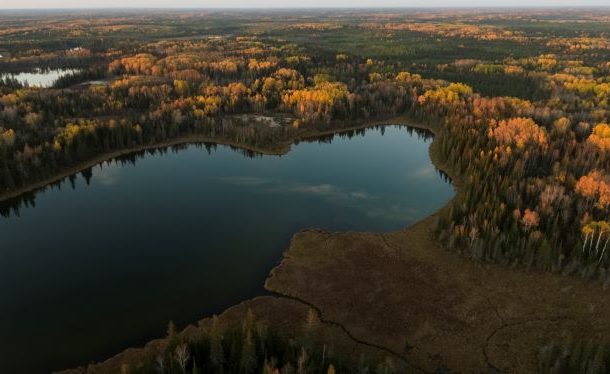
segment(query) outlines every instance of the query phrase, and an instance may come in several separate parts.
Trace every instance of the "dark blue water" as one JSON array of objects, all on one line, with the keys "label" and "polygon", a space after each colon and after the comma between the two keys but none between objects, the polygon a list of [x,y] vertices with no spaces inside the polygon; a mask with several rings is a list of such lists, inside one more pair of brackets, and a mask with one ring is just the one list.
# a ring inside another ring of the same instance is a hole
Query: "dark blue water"
[{"label": "dark blue water", "polygon": [[94,167],[87,179],[81,175],[35,195],[35,207],[22,207],[19,212],[0,219],[0,319],[2,326],[0,337],[0,372],[35,372],[68,367],[107,357],[129,346],[163,335],[169,320],[175,321],[179,327],[256,295],[262,294],[264,279],[287,247],[291,236],[298,230],[315,227],[332,230],[393,230],[402,228],[436,211],[453,196],[452,186],[439,176],[428,157],[429,137],[397,127],[387,127],[383,130],[368,130],[365,135],[334,137],[331,143],[300,143],[284,156],[247,157],[244,153],[222,146],[190,145],[138,157],[136,163],[115,161]]}]

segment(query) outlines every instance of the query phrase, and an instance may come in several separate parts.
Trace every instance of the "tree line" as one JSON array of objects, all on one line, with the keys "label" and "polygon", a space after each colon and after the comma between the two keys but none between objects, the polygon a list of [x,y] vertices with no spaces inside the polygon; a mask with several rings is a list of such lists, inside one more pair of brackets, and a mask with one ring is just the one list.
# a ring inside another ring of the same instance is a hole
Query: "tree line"
[{"label": "tree line", "polygon": [[[244,36],[152,42],[110,61],[103,72],[92,70],[91,74],[103,75],[104,83],[70,86],[84,77],[68,77],[54,88],[42,89],[14,86],[5,81],[0,90],[0,188],[7,192],[42,179],[106,151],[162,142],[180,136],[194,134],[262,148],[275,146],[311,129],[336,129],[358,122],[401,115],[435,126],[440,136],[436,148],[452,170],[465,179],[455,203],[439,217],[438,235],[447,247],[487,261],[530,266],[553,271],[578,272],[584,276],[605,277],[610,263],[609,196],[609,85],[607,78],[610,65],[599,60],[574,61],[571,49],[564,54],[545,54],[493,64],[460,60],[447,69],[458,69],[463,74],[507,74],[533,80],[551,94],[533,102],[524,98],[482,95],[466,84],[426,78],[381,61],[343,53],[331,54],[287,43]],[[251,114],[293,116],[290,125],[262,123],[248,119]]]}]

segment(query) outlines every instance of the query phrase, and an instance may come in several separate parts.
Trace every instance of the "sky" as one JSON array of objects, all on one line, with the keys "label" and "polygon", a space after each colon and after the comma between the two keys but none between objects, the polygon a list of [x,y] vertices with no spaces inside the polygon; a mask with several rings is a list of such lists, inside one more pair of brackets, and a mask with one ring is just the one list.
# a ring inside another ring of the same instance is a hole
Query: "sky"
[{"label": "sky", "polygon": [[117,8],[121,7],[140,8],[275,8],[340,7],[345,8],[368,7],[489,7],[526,7],[549,6],[610,6],[610,0],[490,0],[407,0],[313,0],[212,0],[0,0],[0,9],[26,9],[61,8]]}]

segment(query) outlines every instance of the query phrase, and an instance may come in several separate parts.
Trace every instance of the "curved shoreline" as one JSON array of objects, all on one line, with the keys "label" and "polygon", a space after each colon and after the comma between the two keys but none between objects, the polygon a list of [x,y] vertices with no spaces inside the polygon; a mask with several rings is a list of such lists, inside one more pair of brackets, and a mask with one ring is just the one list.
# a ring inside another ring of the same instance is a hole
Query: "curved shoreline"
[{"label": "curved shoreline", "polygon": [[[434,145],[438,135],[438,129],[433,126],[417,122],[405,116],[399,116],[326,131],[310,130],[300,134],[274,148],[258,148],[223,140],[197,136],[188,136],[161,143],[136,147],[129,149],[108,153],[95,158],[72,169],[79,169],[70,173],[66,172],[54,177],[52,181],[40,186],[42,182],[28,189],[28,191],[35,190],[73,174],[113,158],[144,150],[184,144],[209,142],[215,144],[231,146],[265,155],[283,155],[288,153],[293,145],[302,141],[314,140],[321,137],[340,134],[358,130],[364,130],[378,126],[393,126],[402,125],[413,128],[429,131],[434,135],[433,139],[428,149],[429,157],[433,166],[450,177],[456,194],[443,206],[430,215],[413,224],[414,225],[433,217],[446,208],[453,202],[457,193],[456,181],[457,175],[440,162],[439,156],[434,151]],[[271,289],[271,291],[276,296],[260,296],[246,299],[241,302],[222,311],[221,316],[253,305],[257,308],[265,309],[265,305],[259,305],[269,303],[266,298],[283,300],[302,305],[314,309],[322,320],[323,311],[311,304],[292,296]],[[323,322],[335,327],[342,334],[364,349],[370,349],[389,354],[402,361],[405,366],[412,369],[415,367],[401,355],[380,345],[369,343],[364,340],[356,338],[341,324],[328,319]],[[155,349],[165,341],[164,337],[148,341],[140,348],[129,347],[94,366],[114,365],[116,360],[121,358],[125,355],[132,355],[140,350]],[[195,323],[199,325],[208,320],[210,316],[205,316],[199,321],[191,323],[184,328],[183,333],[188,334],[194,327]],[[282,265],[280,260],[269,272],[264,286],[267,291],[267,281],[273,276],[275,269]],[[310,229],[305,228],[292,234],[293,239],[297,235]],[[74,370],[82,370],[82,367]]]},{"label": "curved shoreline", "polygon": [[235,147],[245,150],[268,155],[279,155],[284,154],[288,151],[278,147],[278,150],[257,148],[252,146],[245,145],[230,141],[196,135],[189,135],[162,142],[143,145],[103,153],[88,160],[76,164],[63,170],[55,175],[36,182],[31,183],[26,186],[0,194],[0,202],[16,198],[23,194],[41,189],[47,186],[60,181],[65,178],[115,158],[143,151],[192,143],[211,143]]},{"label": "curved shoreline", "polygon": [[[285,141],[269,147],[257,147],[221,138],[216,138],[195,134],[183,136],[160,142],[141,145],[102,153],[89,159],[68,167],[54,175],[13,190],[0,192],[0,203],[16,198],[24,194],[38,190],[78,173],[112,159],[143,151],[186,144],[203,143],[209,143],[233,147],[247,151],[251,151],[263,155],[283,155],[288,153],[292,145],[298,142],[324,136],[337,134],[382,125],[399,125],[395,121],[412,122],[406,117],[393,117],[386,120],[378,120],[346,127],[321,131],[314,129],[308,129]],[[425,125],[415,124],[407,124],[411,127],[434,131]]]},{"label": "curved shoreline", "polygon": [[[554,274],[516,269],[473,260],[457,253],[443,251],[431,231],[438,214],[452,205],[460,194],[461,176],[441,159],[437,140],[441,135],[437,127],[415,122],[405,117],[397,117],[330,132],[338,133],[381,125],[402,124],[430,131],[435,135],[429,147],[429,157],[434,166],[448,175],[456,192],[453,198],[433,214],[399,231],[384,233],[364,232],[332,233],[321,230],[302,230],[294,234],[279,264],[271,270],[265,282],[265,289],[276,295],[248,299],[222,312],[219,317],[227,323],[239,321],[250,308],[266,321],[279,324],[291,332],[301,321],[289,313],[296,308],[314,308],[325,326],[334,332],[333,338],[337,343],[349,341],[367,354],[392,354],[404,367],[424,372],[433,372],[439,368],[475,372],[494,370],[525,372],[535,370],[537,363],[536,349],[567,332],[578,338],[604,338],[610,331],[610,323],[604,311],[610,309],[610,299],[600,285],[594,286],[585,280]],[[136,364],[163,347],[168,340],[161,338],[149,342],[140,348],[128,348],[101,362],[69,371],[73,373],[117,371],[123,365]],[[196,324],[189,325],[180,333],[187,336],[209,325],[210,317],[205,317]],[[292,143],[326,134],[314,134],[293,139]],[[506,346],[513,347],[515,351],[507,352]],[[345,266],[335,266],[339,260]]]},{"label": "curved shoreline", "polygon": [[460,253],[443,250],[433,232],[439,214],[452,206],[460,196],[464,176],[449,166],[439,153],[437,140],[442,136],[438,128],[420,123],[412,126],[428,130],[435,134],[429,149],[429,157],[435,167],[449,175],[456,194],[436,212],[401,230],[387,233],[365,232],[329,232],[322,230],[303,230],[294,235],[279,265],[272,269],[265,283],[265,289],[278,295],[314,306],[328,323],[340,326],[356,341],[391,352],[409,367],[421,372],[455,371],[464,372],[536,372],[540,349],[551,343],[565,343],[566,335],[575,340],[604,340],[610,333],[610,323],[604,310],[610,307],[610,299],[603,285],[579,278],[479,261]]}]

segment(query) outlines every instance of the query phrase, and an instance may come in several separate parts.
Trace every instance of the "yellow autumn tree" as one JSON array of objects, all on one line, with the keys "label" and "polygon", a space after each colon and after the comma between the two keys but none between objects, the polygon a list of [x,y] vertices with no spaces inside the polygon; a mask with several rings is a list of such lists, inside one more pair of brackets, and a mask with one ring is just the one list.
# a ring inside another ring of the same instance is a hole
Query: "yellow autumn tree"
[{"label": "yellow autumn tree", "polygon": [[592,144],[602,151],[610,151],[610,126],[605,123],[598,123],[594,128],[591,134],[588,139],[588,142]]}]

